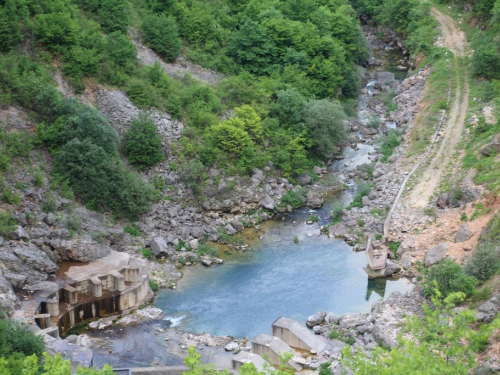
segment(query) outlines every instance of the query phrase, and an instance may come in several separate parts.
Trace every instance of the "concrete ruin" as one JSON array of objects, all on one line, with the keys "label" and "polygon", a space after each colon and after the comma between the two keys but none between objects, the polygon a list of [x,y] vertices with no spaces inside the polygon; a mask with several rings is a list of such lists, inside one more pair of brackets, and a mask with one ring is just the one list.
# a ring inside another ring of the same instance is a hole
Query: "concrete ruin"
[{"label": "concrete ruin", "polygon": [[232,360],[233,370],[239,371],[240,367],[244,364],[248,363],[252,363],[259,372],[266,370],[272,370],[270,371],[276,370],[264,360],[261,356],[257,354],[244,351],[240,351]]},{"label": "concrete ruin", "polygon": [[326,338],[315,334],[301,323],[295,320],[284,317],[281,317],[272,324],[272,330],[273,336],[280,338],[291,347],[300,350],[309,351],[313,350],[317,353],[322,353],[328,345]]},{"label": "concrete ruin", "polygon": [[12,316],[17,320],[23,321],[31,325],[36,333],[44,336],[45,343],[56,352],[71,353],[72,366],[81,365],[85,367],[92,366],[92,352],[88,349],[60,338],[76,325],[98,318],[110,315],[125,313],[132,309],[137,308],[153,297],[149,284],[149,278],[147,265],[145,261],[132,257],[125,253],[112,251],[107,256],[87,264],[74,264],[65,272],[63,281],[53,282],[44,282],[24,288],[25,298],[19,310]]},{"label": "concrete ruin", "polygon": [[[265,334],[259,334],[252,342],[252,352],[264,358],[273,365],[281,366],[283,365],[281,358],[290,352],[295,357],[300,357],[300,355],[281,339],[276,337]],[[292,359],[291,359],[286,363],[297,371],[302,370],[302,367]]]}]

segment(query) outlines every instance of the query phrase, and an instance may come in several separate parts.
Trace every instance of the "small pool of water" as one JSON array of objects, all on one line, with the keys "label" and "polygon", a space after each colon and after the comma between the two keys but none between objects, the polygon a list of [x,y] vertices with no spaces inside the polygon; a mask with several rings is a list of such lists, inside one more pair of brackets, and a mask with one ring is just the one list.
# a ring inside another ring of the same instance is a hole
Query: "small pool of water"
[{"label": "small pool of water", "polygon": [[[156,303],[179,329],[195,333],[206,332],[215,335],[228,335],[251,338],[261,333],[270,333],[271,324],[282,315],[304,322],[309,315],[322,310],[337,314],[368,312],[373,302],[388,296],[393,290],[406,291],[410,285],[407,279],[369,282],[366,274],[362,267],[366,265],[365,253],[356,253],[343,241],[330,239],[325,236],[319,236],[319,225],[305,225],[305,219],[309,214],[306,209],[284,222],[270,222],[264,226],[266,233],[253,250],[227,257],[224,265],[204,269],[200,267],[186,268],[184,277],[179,283],[177,289],[159,292]],[[296,245],[293,239],[297,234],[300,242]]]}]

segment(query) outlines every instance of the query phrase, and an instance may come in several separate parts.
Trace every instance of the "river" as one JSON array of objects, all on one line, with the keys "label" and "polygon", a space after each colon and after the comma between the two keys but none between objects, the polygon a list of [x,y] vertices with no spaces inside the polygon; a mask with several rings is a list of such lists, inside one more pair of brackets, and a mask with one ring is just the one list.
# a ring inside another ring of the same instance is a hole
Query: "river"
[{"label": "river", "polygon": [[[338,202],[347,204],[351,201],[355,187],[352,181],[346,181],[350,188],[338,194],[327,197],[324,206],[318,210],[302,209],[282,219],[263,223],[259,231],[247,230],[246,239],[252,238],[250,248],[244,252],[229,251],[223,254],[224,264],[206,268],[200,265],[183,268],[184,277],[179,281],[176,290],[159,290],[154,304],[165,312],[165,319],[125,328],[111,327],[108,331],[92,333],[91,336],[103,339],[106,344],[94,349],[96,365],[111,363],[117,366],[145,366],[154,362],[171,365],[181,364],[185,352],[181,350],[175,337],[181,331],[251,338],[261,333],[271,333],[271,323],[283,315],[303,322],[311,315],[318,311],[326,311],[338,314],[368,312],[373,302],[385,298],[393,291],[406,291],[412,286],[406,278],[370,281],[362,267],[366,265],[365,252],[355,252],[343,241],[320,235],[321,226],[327,224],[332,206]],[[360,143],[356,149],[348,147],[344,150],[344,159],[329,165],[329,173],[335,175],[369,161],[368,157],[374,146]],[[203,360],[224,365],[230,361],[230,356],[221,349],[205,349],[203,353]],[[371,81],[360,98],[360,119],[371,116],[366,107],[366,95],[370,95]],[[157,329],[175,327],[166,333],[174,339],[167,341],[158,338]],[[386,54],[386,66],[392,67],[398,59],[392,51]],[[318,215],[319,221],[309,225],[305,222],[313,214]]]}]

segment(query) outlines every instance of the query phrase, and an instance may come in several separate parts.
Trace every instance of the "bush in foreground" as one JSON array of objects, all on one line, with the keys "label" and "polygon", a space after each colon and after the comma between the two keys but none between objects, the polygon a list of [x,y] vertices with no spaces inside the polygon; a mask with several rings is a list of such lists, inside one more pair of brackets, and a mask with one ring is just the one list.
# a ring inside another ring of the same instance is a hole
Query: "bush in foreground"
[{"label": "bush in foreground", "polygon": [[488,243],[481,243],[472,255],[471,259],[465,264],[464,269],[465,273],[478,279],[478,280],[485,281],[494,275],[500,269],[500,258],[494,244]]}]

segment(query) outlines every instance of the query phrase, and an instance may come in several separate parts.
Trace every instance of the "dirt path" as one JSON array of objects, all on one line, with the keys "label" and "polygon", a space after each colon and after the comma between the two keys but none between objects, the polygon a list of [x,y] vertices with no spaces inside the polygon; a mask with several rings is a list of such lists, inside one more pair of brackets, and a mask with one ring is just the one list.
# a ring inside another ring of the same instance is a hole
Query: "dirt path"
[{"label": "dirt path", "polygon": [[423,167],[422,175],[419,182],[413,189],[406,199],[407,205],[412,208],[422,208],[426,206],[438,187],[442,177],[450,161],[453,161],[454,153],[462,135],[466,116],[468,109],[469,95],[468,74],[467,65],[459,63],[459,58],[464,57],[466,48],[466,37],[464,33],[457,28],[453,20],[448,16],[433,7],[432,12],[439,23],[443,34],[444,44],[454,55],[453,67],[455,88],[450,109],[448,115],[448,119],[441,130],[442,138],[440,142],[436,144],[437,149],[434,151],[432,160]]}]

